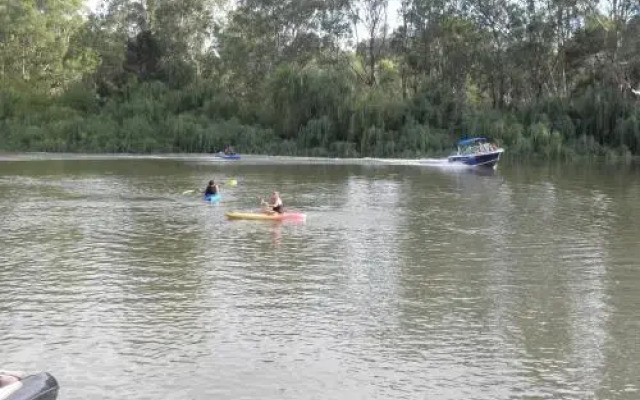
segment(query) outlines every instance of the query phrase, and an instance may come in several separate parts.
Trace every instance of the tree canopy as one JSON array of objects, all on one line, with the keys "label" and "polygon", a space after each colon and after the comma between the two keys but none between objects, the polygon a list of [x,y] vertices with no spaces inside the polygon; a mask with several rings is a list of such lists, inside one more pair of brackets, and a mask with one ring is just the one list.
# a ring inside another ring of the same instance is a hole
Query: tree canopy
[{"label": "tree canopy", "polygon": [[93,11],[81,0],[0,0],[0,150],[17,151],[155,152],[211,152],[231,143],[241,152],[329,156],[414,156],[445,153],[461,135],[483,135],[495,139],[513,155],[569,158],[580,155],[630,156],[640,154],[640,3],[636,0],[449,0],[402,0],[400,10],[392,10],[387,0],[105,0]]}]

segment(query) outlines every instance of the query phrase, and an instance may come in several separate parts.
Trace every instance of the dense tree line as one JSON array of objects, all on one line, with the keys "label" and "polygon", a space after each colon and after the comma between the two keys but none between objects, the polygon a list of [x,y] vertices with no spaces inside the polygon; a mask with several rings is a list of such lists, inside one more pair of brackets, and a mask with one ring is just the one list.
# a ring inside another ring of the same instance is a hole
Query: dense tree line
[{"label": "dense tree line", "polygon": [[386,0],[104,0],[97,10],[89,10],[82,0],[0,0],[0,151],[165,152],[211,152],[231,143],[241,152],[327,156],[415,156],[447,153],[458,138],[467,135],[489,136],[508,149],[508,154],[571,158],[580,155],[630,156],[640,154],[640,2],[636,0],[437,0],[401,0],[398,20]]}]

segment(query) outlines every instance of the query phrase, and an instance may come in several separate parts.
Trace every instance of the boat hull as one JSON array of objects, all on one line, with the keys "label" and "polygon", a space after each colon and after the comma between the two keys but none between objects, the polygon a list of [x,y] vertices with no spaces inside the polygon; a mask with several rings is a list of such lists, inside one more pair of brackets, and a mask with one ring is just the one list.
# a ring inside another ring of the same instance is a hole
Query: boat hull
[{"label": "boat hull", "polygon": [[500,149],[499,150],[491,152],[480,153],[464,155],[458,155],[458,154],[450,156],[448,159],[450,163],[460,163],[468,166],[494,168],[497,164],[503,151],[504,150]]}]

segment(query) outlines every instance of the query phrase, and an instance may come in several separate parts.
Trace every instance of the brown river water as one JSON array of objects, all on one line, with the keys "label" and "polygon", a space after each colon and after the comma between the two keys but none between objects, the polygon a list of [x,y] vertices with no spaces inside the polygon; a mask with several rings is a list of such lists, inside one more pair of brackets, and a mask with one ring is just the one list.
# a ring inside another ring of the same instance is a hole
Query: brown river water
[{"label": "brown river water", "polygon": [[[640,166],[578,165],[501,165],[496,172],[486,173],[394,160],[321,160],[250,157],[237,162],[219,162],[200,156],[150,157],[4,156],[0,161],[0,368],[51,372],[61,384],[60,399],[195,399],[349,399],[640,399]],[[257,210],[260,199],[279,189],[286,207],[307,213],[305,224],[225,220],[224,212]],[[223,204],[209,205],[197,194],[212,177],[222,183],[235,178],[238,186],[222,186]]]}]

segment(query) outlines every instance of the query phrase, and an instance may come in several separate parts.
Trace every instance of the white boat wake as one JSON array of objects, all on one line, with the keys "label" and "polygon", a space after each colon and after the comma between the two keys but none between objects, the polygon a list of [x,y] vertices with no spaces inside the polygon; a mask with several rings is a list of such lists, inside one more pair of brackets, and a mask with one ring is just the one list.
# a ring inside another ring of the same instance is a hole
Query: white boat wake
[{"label": "white boat wake", "polygon": [[462,163],[452,162],[449,161],[448,158],[424,158],[422,159],[374,159],[377,161],[383,163],[398,165],[403,165],[418,166],[438,168],[446,169],[451,170],[457,170],[473,168],[474,167]]}]

